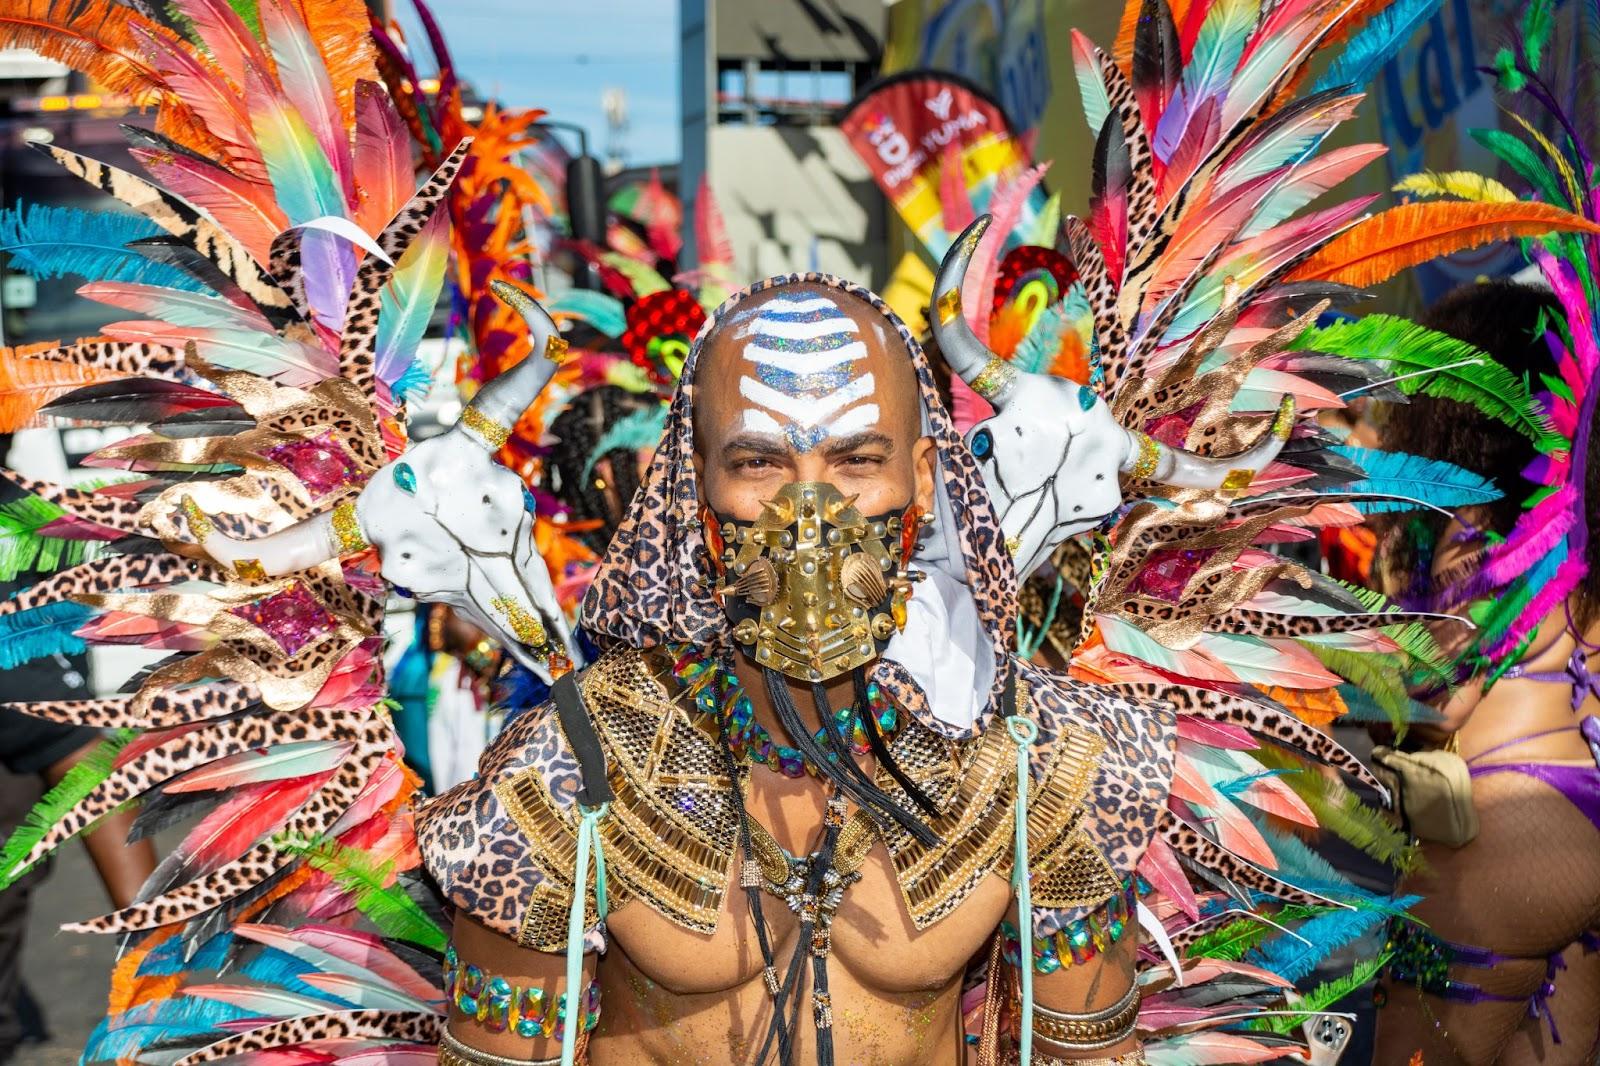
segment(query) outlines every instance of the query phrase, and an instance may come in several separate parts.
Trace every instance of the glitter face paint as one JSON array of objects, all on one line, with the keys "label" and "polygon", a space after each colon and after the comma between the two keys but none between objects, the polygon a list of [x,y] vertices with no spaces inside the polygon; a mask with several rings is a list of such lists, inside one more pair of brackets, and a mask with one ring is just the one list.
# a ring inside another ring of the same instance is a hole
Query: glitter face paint
[{"label": "glitter face paint", "polygon": [[758,406],[744,412],[744,429],[783,437],[796,452],[807,453],[828,438],[856,433],[877,423],[880,414],[877,405],[866,401],[874,392],[873,374],[857,374],[852,366],[869,355],[856,324],[825,296],[794,299],[777,298],[762,304],[753,318],[742,326],[739,335],[747,340],[741,354],[752,365],[754,374],[740,377],[740,395]]}]

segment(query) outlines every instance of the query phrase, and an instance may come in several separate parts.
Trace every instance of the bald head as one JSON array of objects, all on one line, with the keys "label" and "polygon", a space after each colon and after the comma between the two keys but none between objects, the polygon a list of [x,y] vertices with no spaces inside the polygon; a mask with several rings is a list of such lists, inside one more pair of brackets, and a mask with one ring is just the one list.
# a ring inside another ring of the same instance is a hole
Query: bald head
[{"label": "bald head", "polygon": [[927,507],[932,488],[932,441],[921,437],[920,395],[910,354],[894,326],[866,301],[823,285],[804,283],[766,289],[748,298],[717,322],[705,339],[694,374],[696,461],[706,502],[723,518],[751,518],[780,485],[792,481],[830,481],[847,493],[861,492],[860,508],[871,515],[916,501]]}]

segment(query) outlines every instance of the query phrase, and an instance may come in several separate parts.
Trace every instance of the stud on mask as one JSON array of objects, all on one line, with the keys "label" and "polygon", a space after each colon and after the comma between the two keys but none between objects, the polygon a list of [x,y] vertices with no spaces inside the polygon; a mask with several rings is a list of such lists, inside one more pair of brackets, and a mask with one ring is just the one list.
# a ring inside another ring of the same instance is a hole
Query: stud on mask
[{"label": "stud on mask", "polygon": [[862,516],[854,501],[829,482],[797,482],[785,486],[763,506],[761,515],[751,522],[707,521],[709,546],[724,583],[719,589],[737,641],[750,649],[757,663],[807,683],[828,680],[873,660],[904,623],[904,605],[910,591],[911,576],[906,570],[921,515],[915,506],[874,516]]}]

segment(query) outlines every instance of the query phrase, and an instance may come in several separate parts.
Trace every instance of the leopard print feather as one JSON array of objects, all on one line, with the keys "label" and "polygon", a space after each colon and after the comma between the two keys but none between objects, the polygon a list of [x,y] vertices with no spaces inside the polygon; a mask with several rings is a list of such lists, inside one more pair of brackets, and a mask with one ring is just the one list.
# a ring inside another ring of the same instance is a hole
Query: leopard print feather
[{"label": "leopard print feather", "polygon": [[66,486],[27,477],[7,468],[0,468],[0,474],[24,492],[37,496],[54,504],[70,515],[110,531],[127,534],[139,534],[143,532],[137,521],[142,506],[135,500],[79,490]]},{"label": "leopard print feather", "polygon": [[220,682],[191,687],[76,701],[40,701],[0,705],[46,720],[98,729],[121,729],[160,730],[228,716],[254,709],[260,702],[260,694],[251,686],[229,682]]},{"label": "leopard print feather", "polygon": [[1276,878],[1234,855],[1193,828],[1183,823],[1168,811],[1160,831],[1162,839],[1182,857],[1197,866],[1242,887],[1266,893],[1284,902],[1312,906],[1328,905],[1336,902],[1305,891]]},{"label": "leopard print feather", "polygon": [[[145,930],[192,919],[208,912],[261,883],[285,865],[303,860],[265,840],[237,859],[204,876],[154,898],[92,920],[62,926],[70,932],[121,933]],[[355,723],[357,746],[326,785],[290,818],[280,832],[288,841],[311,842],[326,832],[349,810],[394,743],[387,723],[369,715],[363,722]]]},{"label": "leopard print feather", "polygon": [[226,1038],[179,1059],[174,1066],[190,1066],[310,1043],[381,1039],[418,1044],[438,1044],[444,1029],[445,1017],[439,1014],[377,1009],[335,1011],[282,1019]]},{"label": "leopard print feather", "polygon": [[10,600],[0,603],[0,617],[48,603],[70,600],[80,595],[106,593],[121,590],[171,584],[187,580],[222,581],[223,572],[210,563],[169,553],[142,555],[110,556],[85,562],[50,576],[23,590]]},{"label": "leopard print feather", "polygon": [[256,304],[269,319],[280,325],[294,317],[289,297],[238,242],[219,225],[181,199],[147,181],[121,169],[51,144],[38,146],[70,173],[93,185],[137,211],[203,256]]}]

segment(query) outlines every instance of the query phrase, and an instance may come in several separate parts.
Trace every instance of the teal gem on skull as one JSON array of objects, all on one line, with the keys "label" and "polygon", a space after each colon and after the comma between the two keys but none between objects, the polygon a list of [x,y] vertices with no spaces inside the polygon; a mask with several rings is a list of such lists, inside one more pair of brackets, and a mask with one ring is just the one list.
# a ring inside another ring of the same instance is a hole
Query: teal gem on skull
[{"label": "teal gem on skull", "polygon": [[406,462],[400,462],[395,467],[393,473],[394,479],[399,488],[409,495],[416,495],[416,478],[413,470]]},{"label": "teal gem on skull", "polygon": [[1080,386],[1078,396],[1078,401],[1082,410],[1087,411],[1092,409],[1098,397],[1094,391],[1084,386]]}]

